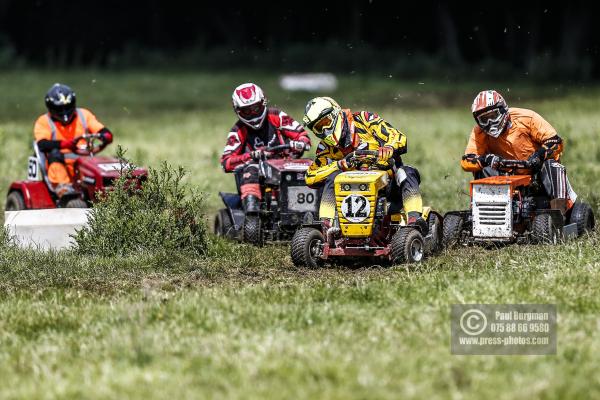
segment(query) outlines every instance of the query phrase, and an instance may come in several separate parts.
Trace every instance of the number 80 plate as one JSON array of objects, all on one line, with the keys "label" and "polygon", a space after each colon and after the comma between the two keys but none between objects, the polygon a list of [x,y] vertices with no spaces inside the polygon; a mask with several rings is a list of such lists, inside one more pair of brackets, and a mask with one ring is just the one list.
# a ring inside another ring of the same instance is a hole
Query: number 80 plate
[{"label": "number 80 plate", "polygon": [[316,211],[317,207],[317,190],[313,189],[303,186],[289,186],[288,189],[288,210],[291,211],[301,212]]}]

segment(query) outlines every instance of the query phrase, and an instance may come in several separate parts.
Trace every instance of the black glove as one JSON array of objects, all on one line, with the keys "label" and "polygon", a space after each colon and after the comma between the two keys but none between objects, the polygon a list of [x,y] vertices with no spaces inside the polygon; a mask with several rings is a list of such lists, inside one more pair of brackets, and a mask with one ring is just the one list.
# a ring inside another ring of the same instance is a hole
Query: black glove
[{"label": "black glove", "polygon": [[486,154],[486,155],[480,158],[480,162],[484,167],[488,166],[492,168],[493,169],[498,169],[499,166],[503,159],[503,158],[494,154]]},{"label": "black glove", "polygon": [[528,159],[527,161],[531,170],[535,172],[539,171],[541,168],[543,164],[545,156],[545,149],[540,149],[532,154]]},{"label": "black glove", "polygon": [[99,133],[100,134],[100,138],[99,138],[101,141],[103,146],[105,146],[113,142],[113,136],[111,132],[107,131],[104,131]]},{"label": "black glove", "polygon": [[250,153],[250,157],[253,159],[251,160],[257,161],[261,160],[263,158],[264,152],[263,150],[255,150],[251,152]]}]

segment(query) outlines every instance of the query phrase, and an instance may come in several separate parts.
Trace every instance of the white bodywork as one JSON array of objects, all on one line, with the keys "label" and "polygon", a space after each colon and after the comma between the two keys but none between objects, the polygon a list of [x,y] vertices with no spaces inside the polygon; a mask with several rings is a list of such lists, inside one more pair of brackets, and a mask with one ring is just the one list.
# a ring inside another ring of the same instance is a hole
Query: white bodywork
[{"label": "white bodywork", "polygon": [[91,209],[67,208],[58,208],[56,209],[24,210],[20,211],[9,211],[5,212],[5,220],[4,225],[8,230],[10,236],[14,238],[15,243],[20,247],[27,248],[27,247],[46,250],[51,249],[63,249],[71,247],[74,244],[71,235],[75,234],[76,230],[84,227],[88,221],[88,214]]},{"label": "white bodywork", "polygon": [[513,233],[512,197],[510,191],[510,185],[473,184],[472,203],[473,229],[473,237],[478,238],[490,238],[507,239],[512,238]]}]

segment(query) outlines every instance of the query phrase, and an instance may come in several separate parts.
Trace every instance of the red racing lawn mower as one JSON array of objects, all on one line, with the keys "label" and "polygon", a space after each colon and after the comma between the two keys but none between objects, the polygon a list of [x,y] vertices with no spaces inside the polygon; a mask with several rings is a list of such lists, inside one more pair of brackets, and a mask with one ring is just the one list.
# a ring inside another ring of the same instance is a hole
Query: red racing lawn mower
[{"label": "red racing lawn mower", "polygon": [[516,170],[530,169],[529,162],[518,160],[501,160],[498,168],[500,175],[473,180],[470,184],[470,192],[471,202],[469,210],[448,212],[444,217],[443,234],[443,242],[447,248],[457,244],[487,244],[510,243],[546,243],[555,244],[565,238],[577,237],[594,229],[595,221],[593,211],[588,204],[577,200],[564,216],[562,210],[551,208],[551,200],[544,189],[539,175],[515,175]]},{"label": "red racing lawn mower", "polygon": [[[317,216],[319,200],[318,190],[307,187],[305,181],[305,173],[312,161],[308,159],[296,159],[291,157],[289,144],[284,144],[271,147],[265,149],[266,158],[259,160],[259,175],[262,198],[258,214],[246,215],[241,201],[240,190],[241,169],[235,172],[236,183],[238,188],[238,193],[219,193],[226,207],[218,211],[214,224],[214,231],[217,235],[261,246],[267,241],[276,241],[289,240],[297,229],[304,223],[313,221]],[[278,158],[269,158],[276,155]]]},{"label": "red racing lawn mower", "polygon": [[[110,189],[115,181],[128,166],[115,157],[94,156],[103,149],[99,134],[85,134],[73,139],[77,142],[85,141],[84,145],[78,146],[75,152],[79,157],[75,160],[74,169],[73,193],[66,194],[60,198],[55,193],[47,175],[47,164],[45,154],[39,150],[36,142],[33,143],[34,153],[28,160],[28,174],[27,179],[14,182],[10,185],[6,202],[6,211],[16,211],[30,209],[70,208],[86,208],[96,201],[98,194]],[[132,174],[138,185],[147,178],[147,170],[143,168],[133,167]]]}]

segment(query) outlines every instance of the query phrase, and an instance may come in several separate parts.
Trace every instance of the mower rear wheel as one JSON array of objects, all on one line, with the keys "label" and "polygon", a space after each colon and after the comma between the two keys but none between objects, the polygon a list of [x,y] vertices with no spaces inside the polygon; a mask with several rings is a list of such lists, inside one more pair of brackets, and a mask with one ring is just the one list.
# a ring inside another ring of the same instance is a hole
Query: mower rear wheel
[{"label": "mower rear wheel", "polygon": [[444,217],[443,224],[443,236],[442,243],[445,248],[451,248],[459,244],[461,235],[463,229],[464,221],[462,216],[454,214],[449,214]]},{"label": "mower rear wheel", "polygon": [[592,210],[589,204],[582,202],[576,202],[573,206],[571,211],[571,215],[569,221],[571,223],[576,223],[577,227],[577,232],[578,236],[582,236],[583,234],[588,233],[594,230],[595,226],[595,218]]},{"label": "mower rear wheel", "polygon": [[262,222],[260,217],[256,215],[246,215],[244,224],[243,229],[243,241],[254,245],[261,248],[264,244],[264,237],[262,227]]},{"label": "mower rear wheel", "polygon": [[559,240],[559,232],[553,223],[552,218],[550,214],[540,214],[534,217],[532,228],[532,238],[534,243],[539,244],[557,244]]},{"label": "mower rear wheel", "polygon": [[424,240],[420,232],[413,228],[402,228],[397,232],[396,232],[392,238],[391,245],[391,259],[393,264],[416,263],[422,261],[425,256],[425,247]]},{"label": "mower rear wheel", "polygon": [[324,238],[321,232],[314,228],[302,228],[297,230],[291,240],[291,257],[293,264],[297,267],[319,268],[323,264],[323,260],[320,257],[321,247],[324,242]]},{"label": "mower rear wheel", "polygon": [[80,198],[76,198],[69,200],[66,204],[65,208],[88,208],[88,205],[86,201]]},{"label": "mower rear wheel", "polygon": [[235,229],[229,213],[227,209],[220,209],[215,217],[214,226],[214,233],[219,236],[231,239],[235,238]]},{"label": "mower rear wheel", "polygon": [[11,191],[7,197],[6,201],[5,210],[8,211],[17,211],[26,209],[25,202],[22,194],[18,191]]}]

